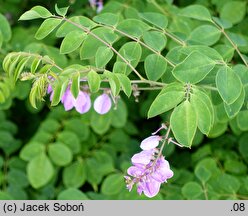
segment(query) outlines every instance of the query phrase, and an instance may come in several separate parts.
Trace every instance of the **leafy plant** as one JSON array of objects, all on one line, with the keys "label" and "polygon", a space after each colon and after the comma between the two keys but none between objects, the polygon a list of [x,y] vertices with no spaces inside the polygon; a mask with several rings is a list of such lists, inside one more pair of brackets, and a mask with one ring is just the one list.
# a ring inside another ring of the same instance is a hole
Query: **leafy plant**
[{"label": "leafy plant", "polygon": [[[127,161],[138,149],[133,147],[131,137],[136,136],[141,129],[132,124],[141,116],[153,121],[166,123],[167,133],[162,136],[164,141],[156,158],[161,157],[163,148],[165,156],[170,157],[174,175],[169,184],[163,187],[158,198],[173,199],[242,199],[247,197],[247,188],[241,185],[246,182],[247,164],[245,141],[244,137],[248,129],[247,94],[248,41],[245,29],[246,23],[245,3],[240,1],[212,2],[205,5],[198,3],[179,8],[170,1],[131,1],[127,3],[120,0],[107,2],[100,13],[94,16],[73,15],[69,7],[61,8],[55,6],[56,15],[42,6],[35,6],[21,15],[19,20],[31,20],[39,18],[44,20],[34,35],[41,43],[34,42],[24,47],[21,51],[9,52],[5,57],[2,64],[5,73],[0,84],[0,102],[5,104],[15,97],[16,88],[27,83],[30,104],[35,108],[42,109],[41,101],[45,100],[49,92],[52,107],[62,102],[66,110],[74,108],[83,115],[74,112],[66,114],[60,105],[52,109],[35,134],[20,151],[20,157],[27,168],[27,174],[22,173],[34,189],[31,194],[30,198],[42,198],[67,197],[70,193],[77,197],[96,199],[133,199],[140,198],[134,192],[128,193],[123,182],[122,174],[129,165]],[[0,17],[5,25],[0,30],[0,43],[2,38],[3,44],[9,42],[11,35],[9,25],[4,17]],[[58,195],[54,192],[58,174],[63,176]],[[46,37],[55,38],[57,48],[46,44]],[[86,187],[88,182],[93,190],[84,194],[77,189]],[[140,102],[140,114],[135,111],[136,107],[132,101],[133,97]],[[198,147],[204,135],[214,139]],[[175,151],[175,145],[192,149]],[[54,193],[48,195],[46,191],[50,187]],[[89,108],[94,100],[94,110]],[[28,196],[22,188],[23,197]],[[9,196],[5,191],[2,197]],[[230,143],[224,141],[230,138]],[[238,150],[235,143],[239,143]]]}]

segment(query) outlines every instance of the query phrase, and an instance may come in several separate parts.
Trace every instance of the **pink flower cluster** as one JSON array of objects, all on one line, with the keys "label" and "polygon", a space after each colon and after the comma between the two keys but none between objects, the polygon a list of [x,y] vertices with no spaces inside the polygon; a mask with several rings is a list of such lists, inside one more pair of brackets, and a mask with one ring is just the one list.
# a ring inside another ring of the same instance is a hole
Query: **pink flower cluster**
[{"label": "pink flower cluster", "polygon": [[128,190],[131,191],[135,183],[137,186],[137,190],[138,194],[142,195],[142,191],[147,197],[153,197],[157,195],[160,189],[161,184],[165,182],[173,176],[173,172],[170,168],[170,166],[168,162],[161,153],[157,147],[159,143],[163,138],[157,135],[154,135],[149,137],[142,141],[140,146],[142,150],[141,152],[134,155],[131,159],[133,165],[128,168],[127,172],[129,176],[125,176],[126,181]]},{"label": "pink flower cluster", "polygon": [[[75,107],[76,111],[82,114],[87,112],[90,110],[91,106],[91,101],[89,93],[86,91],[82,91],[80,90],[78,95],[76,99],[72,94],[70,89],[70,85],[69,85],[66,90],[61,99],[61,103],[63,104],[66,111],[68,111]],[[95,99],[94,104],[94,109],[97,113],[102,114],[106,114],[111,108],[112,104],[111,99],[107,93],[103,93]],[[52,85],[48,85],[47,93],[50,94],[50,99],[52,102],[53,94],[53,90],[51,86]]]}]

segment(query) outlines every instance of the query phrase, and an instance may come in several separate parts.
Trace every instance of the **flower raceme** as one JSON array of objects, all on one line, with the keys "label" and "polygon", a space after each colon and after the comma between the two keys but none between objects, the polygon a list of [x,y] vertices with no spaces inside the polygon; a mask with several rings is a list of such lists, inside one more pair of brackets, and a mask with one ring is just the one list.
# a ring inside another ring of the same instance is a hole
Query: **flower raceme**
[{"label": "flower raceme", "polygon": [[149,198],[156,196],[158,194],[161,184],[167,182],[167,180],[173,176],[173,172],[170,168],[170,166],[168,162],[161,153],[161,151],[157,147],[163,139],[162,136],[154,135],[147,138],[142,141],[140,146],[142,150],[141,152],[136,154],[131,158],[132,166],[127,169],[128,176],[125,176],[126,181],[128,190],[131,191],[134,185],[137,184],[137,191],[141,196],[142,192]]},{"label": "flower raceme", "polygon": [[[91,101],[89,93],[86,91],[79,91],[77,98],[75,98],[72,94],[70,89],[70,85],[69,85],[66,90],[61,99],[61,103],[63,104],[66,111],[68,111],[74,108],[81,114],[85,113],[89,111],[91,107]],[[97,113],[101,114],[105,114],[110,111],[112,104],[111,99],[107,93],[102,93],[104,94],[100,95],[95,99],[94,104],[94,108]],[[52,100],[53,96],[53,91],[51,85],[48,85],[47,92],[50,96],[50,100]]]}]

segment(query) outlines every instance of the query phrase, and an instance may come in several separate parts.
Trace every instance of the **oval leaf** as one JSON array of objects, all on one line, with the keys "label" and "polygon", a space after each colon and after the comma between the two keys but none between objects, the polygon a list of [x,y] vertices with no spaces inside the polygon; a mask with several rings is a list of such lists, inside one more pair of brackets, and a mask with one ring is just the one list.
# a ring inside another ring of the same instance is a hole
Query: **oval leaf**
[{"label": "oval leaf", "polygon": [[98,91],[100,87],[101,81],[100,75],[96,72],[94,71],[90,71],[87,75],[87,79],[90,91],[93,93],[97,92]]},{"label": "oval leaf", "polygon": [[191,104],[188,100],[186,100],[173,110],[170,120],[170,122],[171,128],[175,137],[179,143],[186,147],[191,147],[193,139],[195,135],[197,127],[197,116],[196,112]]},{"label": "oval leaf", "polygon": [[150,54],[150,55],[146,57],[144,64],[146,74],[149,80],[157,81],[158,79],[162,77],[162,75],[166,72],[167,64],[166,60],[164,59],[165,58],[156,54]]},{"label": "oval leaf", "polygon": [[204,79],[209,72],[213,69],[215,65],[215,61],[214,61],[205,55],[199,52],[195,51],[190,54],[186,59],[175,67],[172,72],[176,79],[180,80],[179,81],[187,83],[188,82],[194,84],[199,82]]},{"label": "oval leaf", "polygon": [[219,93],[224,102],[229,105],[235,102],[235,100],[237,100],[241,93],[242,89],[242,84],[240,79],[236,73],[229,67],[225,67],[225,66],[220,68],[216,76],[216,85]]},{"label": "oval leaf", "polygon": [[172,84],[170,87],[165,87],[161,92],[155,99],[151,105],[148,112],[148,118],[154,117],[167,111],[173,108],[179,104],[183,99],[185,96],[183,85],[180,85],[182,86],[178,88],[175,86],[179,86],[176,84],[174,84],[174,89]]},{"label": "oval leaf", "polygon": [[35,35],[35,38],[39,40],[43,39],[44,38],[50,34],[61,22],[63,20],[54,18],[48,18],[50,19],[46,19],[41,25],[37,31]]},{"label": "oval leaf", "polygon": [[96,53],[95,58],[96,67],[99,68],[104,68],[111,59],[112,58],[114,54],[112,50],[108,47],[104,46],[100,46],[102,47],[99,47]]},{"label": "oval leaf", "polygon": [[213,20],[211,19],[211,15],[207,8],[201,5],[192,5],[188,6],[184,8],[180,11],[179,15],[191,18],[197,19],[198,20],[209,21]]},{"label": "oval leaf", "polygon": [[60,53],[62,54],[66,54],[70,53],[74,51],[78,48],[79,48],[82,43],[86,37],[86,34],[84,32],[80,31],[72,31],[67,34],[63,40],[60,47]]},{"label": "oval leaf", "polygon": [[36,188],[36,189],[41,187],[45,185],[50,181],[53,176],[54,172],[54,169],[48,157],[43,153],[35,157],[31,160],[27,166],[27,172],[28,178],[32,187]]}]

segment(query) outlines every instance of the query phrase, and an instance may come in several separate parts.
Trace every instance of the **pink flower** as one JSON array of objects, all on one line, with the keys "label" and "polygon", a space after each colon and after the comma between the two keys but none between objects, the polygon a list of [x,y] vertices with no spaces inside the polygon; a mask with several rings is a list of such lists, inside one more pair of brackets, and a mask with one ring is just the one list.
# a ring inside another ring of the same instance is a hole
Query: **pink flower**
[{"label": "pink flower", "polygon": [[[125,177],[127,185],[127,187],[130,191],[135,183],[137,184],[137,192],[140,194],[144,193],[147,197],[152,197],[156,196],[159,191],[161,183],[167,182],[167,179],[171,178],[173,176],[173,172],[170,168],[168,161],[165,160],[163,156],[160,156],[160,157],[156,159],[152,158],[149,162],[148,164],[135,164],[127,169],[128,176]],[[149,161],[148,160],[144,162],[146,163]]]},{"label": "pink flower", "polygon": [[142,141],[140,147],[142,148],[140,149],[146,150],[150,150],[157,147],[159,145],[159,141],[163,138],[157,135],[152,135],[154,136],[151,136],[147,138]]},{"label": "pink flower", "polygon": [[[74,97],[71,92],[70,87],[70,85],[69,85],[66,90],[64,94],[61,99],[61,103],[63,104],[66,111],[68,111],[72,109],[73,108],[75,108],[77,111],[78,112],[82,114],[88,112],[91,106],[91,101],[90,97],[88,93],[83,91],[79,91],[77,98],[74,98]],[[48,95],[50,92],[50,101],[52,101],[53,97],[53,91],[51,86],[49,83],[47,90]]]},{"label": "pink flower", "polygon": [[68,87],[65,92],[63,96],[62,97],[61,101],[63,104],[66,111],[70,110],[74,107],[78,112],[82,114],[88,112],[91,106],[91,101],[89,96],[88,93],[81,91],[79,91],[77,98],[76,97],[75,99],[70,90],[70,87]]},{"label": "pink flower", "polygon": [[108,94],[104,93],[103,94],[97,97],[94,102],[94,108],[97,113],[102,114],[106,114],[111,108],[112,103],[110,98]]},{"label": "pink flower", "polygon": [[[143,192],[145,196],[152,198],[157,195],[160,189],[161,184],[167,182],[167,179],[169,179],[173,176],[173,172],[170,168],[169,162],[166,160],[162,154],[162,149],[158,149],[157,147],[162,139],[164,139],[163,137],[156,135],[152,135],[142,141],[140,147],[144,150],[139,153],[135,154],[131,159],[132,163],[132,166],[128,168],[127,173],[130,176],[125,176],[127,190],[131,191],[135,183],[137,186],[137,191],[140,196]],[[160,129],[152,134],[156,134],[161,128],[167,129],[163,124]],[[166,139],[164,142],[168,142]],[[163,148],[163,144],[161,148]]]},{"label": "pink flower", "polygon": [[152,150],[147,150],[141,151],[141,152],[134,155],[133,156],[131,159],[132,163],[135,164],[142,164],[146,165],[149,164],[152,159],[154,159],[154,153],[157,151],[154,149],[150,149]]},{"label": "pink flower", "polygon": [[141,195],[143,191],[143,193],[148,197],[151,198],[157,195],[160,189],[161,183],[156,181],[157,180],[155,180],[148,176],[145,181],[143,181],[139,182],[137,186],[138,186],[137,192]]}]

